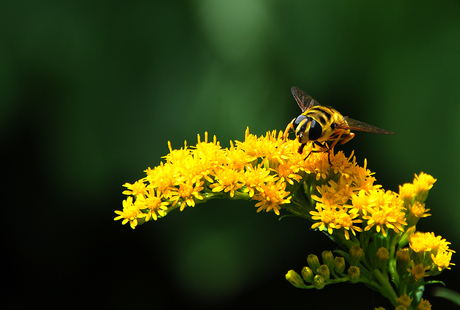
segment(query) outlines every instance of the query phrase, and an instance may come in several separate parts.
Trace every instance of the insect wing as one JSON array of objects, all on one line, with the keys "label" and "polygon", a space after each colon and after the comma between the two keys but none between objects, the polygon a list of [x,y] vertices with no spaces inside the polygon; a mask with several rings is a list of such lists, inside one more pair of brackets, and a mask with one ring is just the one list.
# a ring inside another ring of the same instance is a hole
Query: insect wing
[{"label": "insect wing", "polygon": [[317,101],[300,89],[294,86],[291,88],[291,92],[298,104],[302,111],[303,112],[312,107],[320,104]]},{"label": "insect wing", "polygon": [[394,135],[394,133],[390,131],[373,126],[357,120],[352,119],[347,117],[346,120],[347,125],[345,124],[337,126],[336,128],[340,128],[353,130],[358,131],[362,131],[380,134],[390,135]]}]

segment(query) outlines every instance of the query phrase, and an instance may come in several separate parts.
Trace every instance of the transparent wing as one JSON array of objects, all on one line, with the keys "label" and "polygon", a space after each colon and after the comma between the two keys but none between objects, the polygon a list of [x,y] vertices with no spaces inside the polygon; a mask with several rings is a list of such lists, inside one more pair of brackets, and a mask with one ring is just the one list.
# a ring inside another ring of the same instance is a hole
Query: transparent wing
[{"label": "transparent wing", "polygon": [[390,135],[394,135],[394,133],[390,131],[373,126],[360,121],[345,117],[346,122],[347,124],[338,125],[336,128],[340,128],[353,130],[358,131],[362,131],[380,134]]},{"label": "transparent wing", "polygon": [[291,88],[291,92],[298,104],[302,111],[303,112],[312,107],[320,104],[317,101],[300,89],[294,86],[292,87]]}]

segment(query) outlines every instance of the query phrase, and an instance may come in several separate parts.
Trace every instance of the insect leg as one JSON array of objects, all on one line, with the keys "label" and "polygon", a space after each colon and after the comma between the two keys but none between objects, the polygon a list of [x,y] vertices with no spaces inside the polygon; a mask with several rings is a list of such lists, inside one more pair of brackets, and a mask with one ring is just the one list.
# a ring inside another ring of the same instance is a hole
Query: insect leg
[{"label": "insect leg", "polygon": [[[325,152],[325,149],[327,152],[328,148],[327,143],[321,144],[321,143],[317,141],[313,141],[312,143],[313,145],[318,147],[320,149],[316,150],[313,150],[313,147],[312,149],[309,153],[304,159],[305,160],[309,157],[311,153],[314,153]],[[300,151],[300,148],[299,149]]]},{"label": "insect leg", "polygon": [[[328,160],[330,165],[332,166],[331,159],[331,153],[333,156],[333,150],[335,146],[339,141],[342,136],[343,133],[341,133],[334,141],[330,147],[329,149]],[[348,141],[353,137],[349,138],[348,137],[344,140]],[[343,142],[340,143],[343,144]],[[353,135],[354,137],[354,134]]]},{"label": "insect leg", "polygon": [[[289,130],[291,129],[294,130],[294,126],[293,126],[295,119],[295,117],[287,126],[284,132],[283,136],[283,140],[287,140],[286,139],[289,134]],[[301,153],[300,151],[299,153]]]},{"label": "insect leg", "polygon": [[304,144],[301,144],[298,150],[298,153],[301,154],[302,154],[303,150],[304,146],[305,148],[306,143],[302,143]]},{"label": "insect leg", "polygon": [[[302,154],[304,148],[306,144],[307,143],[302,143],[304,144],[301,144],[298,150],[298,153],[301,154]],[[313,151],[311,150],[304,159],[305,161],[308,158]]]},{"label": "insect leg", "polygon": [[347,136],[346,134],[341,142],[340,140],[340,144],[344,144],[349,141],[353,138],[354,138],[355,134],[350,132]]}]

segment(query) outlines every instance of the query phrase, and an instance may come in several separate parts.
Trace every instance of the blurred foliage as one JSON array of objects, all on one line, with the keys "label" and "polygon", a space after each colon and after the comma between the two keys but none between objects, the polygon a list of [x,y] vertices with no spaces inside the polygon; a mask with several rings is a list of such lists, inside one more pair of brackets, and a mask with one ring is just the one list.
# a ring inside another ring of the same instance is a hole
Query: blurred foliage
[{"label": "blurred foliage", "polygon": [[[167,150],[168,139],[176,149],[186,140],[194,145],[198,133],[216,134],[221,142],[242,138],[247,125],[255,135],[283,127],[300,112],[288,89],[295,84],[323,104],[332,106],[348,116],[396,132],[396,136],[382,136],[360,133],[342,149],[349,153],[353,148],[361,164],[366,159],[383,187],[397,191],[398,184],[412,181],[414,173],[426,172],[439,179],[427,202],[433,214],[419,229],[436,232],[451,241],[453,250],[460,244],[458,202],[451,197],[459,183],[460,124],[457,120],[460,110],[460,3],[456,1],[274,1],[252,0],[216,1],[28,1],[3,1],[0,7],[0,134],[2,145],[5,196],[2,246],[6,262],[2,301],[11,307],[19,302],[49,305],[99,306],[165,309],[249,305],[283,307],[315,302],[312,296],[331,307],[344,302],[339,298],[327,298],[329,294],[358,294],[360,287],[316,292],[299,292],[283,279],[286,270],[305,263],[305,254],[325,250],[325,237],[297,221],[286,219],[278,223],[275,214],[256,214],[253,205],[210,203],[135,230],[112,223],[113,211],[122,204],[121,184],[139,179],[148,166],[156,166]],[[367,309],[383,305],[370,296],[360,303]],[[458,271],[454,269],[443,279],[451,289]],[[435,307],[442,300],[430,300]]]}]

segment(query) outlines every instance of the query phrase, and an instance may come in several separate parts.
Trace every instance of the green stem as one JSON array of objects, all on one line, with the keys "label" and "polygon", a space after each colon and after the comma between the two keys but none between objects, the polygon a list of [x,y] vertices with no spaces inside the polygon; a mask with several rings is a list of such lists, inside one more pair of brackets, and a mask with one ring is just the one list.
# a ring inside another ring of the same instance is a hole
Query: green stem
[{"label": "green stem", "polygon": [[[329,279],[329,280],[325,282],[325,285],[335,284],[337,283],[350,282],[350,279],[348,278],[339,278],[335,279]],[[301,288],[308,289],[313,289],[317,288],[313,285],[304,285],[306,286]]]},{"label": "green stem", "polygon": [[383,275],[379,269],[376,269],[372,271],[373,276],[376,278],[380,285],[380,293],[385,297],[389,299],[392,304],[392,305],[396,307],[398,305],[396,301],[397,295],[390,283],[388,277]]}]

